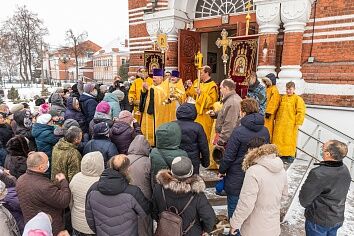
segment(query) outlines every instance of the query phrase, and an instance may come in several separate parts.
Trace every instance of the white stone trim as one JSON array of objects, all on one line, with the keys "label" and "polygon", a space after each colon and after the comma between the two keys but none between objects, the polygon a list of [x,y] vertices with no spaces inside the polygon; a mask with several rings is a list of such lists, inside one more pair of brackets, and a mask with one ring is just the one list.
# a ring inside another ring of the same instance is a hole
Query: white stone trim
[{"label": "white stone trim", "polygon": [[259,26],[259,33],[268,34],[277,34],[280,27],[281,20],[280,19],[280,2],[279,0],[277,1],[268,2],[266,1],[254,1],[254,3],[256,7],[256,19]]},{"label": "white stone trim", "polygon": [[276,75],[275,68],[276,70],[276,66],[272,65],[264,65],[262,66],[258,66],[257,69],[257,77],[260,78],[265,77],[267,74],[272,73]]},{"label": "white stone trim", "polygon": [[305,83],[305,87],[304,92],[306,94],[317,94],[334,95],[353,96],[354,94],[354,85],[346,84],[330,84],[310,83]]},{"label": "white stone trim", "polygon": [[131,23],[133,21],[140,20],[138,21],[143,21],[143,15],[140,16],[131,18],[129,16],[129,23]]},{"label": "white stone trim", "polygon": [[[354,41],[354,36],[352,36],[350,37],[333,38],[314,39],[313,42],[313,43],[317,43],[332,42],[337,42],[350,41]],[[310,40],[304,40],[302,41],[304,45],[305,44],[312,43],[312,42],[311,38]]]},{"label": "white stone trim", "polygon": [[140,46],[130,47],[131,52],[132,51],[140,49],[152,49],[152,45],[148,45],[150,46]]},{"label": "white stone trim", "polygon": [[146,5],[145,7],[136,8],[128,10],[129,13],[137,11],[142,11],[146,9],[147,9]]},{"label": "white stone trim", "polygon": [[[352,15],[344,15],[336,16],[326,17],[320,18],[316,18],[316,22],[333,21],[339,20],[354,19],[354,14],[350,14]],[[312,18],[308,21],[311,23],[315,22],[314,21],[314,19]]]},{"label": "white stone trim", "polygon": [[131,51],[130,54],[140,54],[144,53],[144,51]]},{"label": "white stone trim", "polygon": [[[315,25],[314,29],[316,30],[317,29],[326,29],[335,28],[350,27],[354,26],[354,22],[349,22],[347,23],[339,23],[333,24],[319,25]],[[313,30],[313,26],[306,26],[305,29],[308,30]]]},{"label": "white stone trim", "polygon": [[130,23],[129,21],[129,25],[135,25],[144,24],[147,22],[143,21],[136,21],[138,22],[134,22]]},{"label": "white stone trim", "polygon": [[146,36],[148,37],[140,37],[130,38],[129,41],[143,40],[150,39],[150,36]]},{"label": "white stone trim", "polygon": [[277,86],[281,94],[285,94],[285,84],[290,81],[292,81],[296,84],[296,88],[297,94],[301,95],[302,94],[304,93],[304,84],[305,82],[302,77],[301,66],[299,65],[285,65],[280,67],[281,70],[278,75],[279,79],[277,83]]},{"label": "white stone trim", "polygon": [[[345,30],[331,31],[319,32],[315,32],[314,35],[315,37],[318,36],[336,35],[345,34],[354,34],[354,29],[350,30]],[[313,34],[311,33],[306,33],[302,36],[305,37],[312,37]]]},{"label": "white stone trim", "polygon": [[151,40],[147,41],[133,42],[129,43],[130,48],[132,45],[147,45],[147,44],[151,45],[152,42],[150,41]]},{"label": "white stone trim", "polygon": [[142,10],[141,12],[133,13],[129,13],[128,17],[129,15],[129,17],[140,16],[140,15],[143,16],[144,14],[144,13]]}]

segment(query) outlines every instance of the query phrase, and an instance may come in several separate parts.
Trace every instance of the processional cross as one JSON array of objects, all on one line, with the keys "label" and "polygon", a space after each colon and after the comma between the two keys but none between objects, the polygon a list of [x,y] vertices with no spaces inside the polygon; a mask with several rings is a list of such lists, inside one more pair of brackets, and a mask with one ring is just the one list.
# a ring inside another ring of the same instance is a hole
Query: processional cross
[{"label": "processional cross", "polygon": [[246,21],[246,37],[249,33],[250,19],[251,19],[250,10],[253,6],[251,3],[252,2],[250,0],[246,6],[247,10]]},{"label": "processional cross", "polygon": [[223,51],[222,59],[224,64],[224,73],[225,77],[227,73],[226,65],[229,58],[229,56],[227,54],[227,48],[229,47],[231,48],[232,43],[232,39],[229,39],[228,37],[228,33],[224,28],[221,33],[221,40],[219,37],[216,42],[216,46],[219,48],[222,47]]}]

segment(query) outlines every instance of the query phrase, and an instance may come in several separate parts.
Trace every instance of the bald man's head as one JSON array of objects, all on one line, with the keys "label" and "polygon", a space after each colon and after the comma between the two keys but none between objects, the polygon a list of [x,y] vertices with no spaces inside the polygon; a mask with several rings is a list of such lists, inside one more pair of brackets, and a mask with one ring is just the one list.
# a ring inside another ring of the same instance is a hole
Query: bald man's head
[{"label": "bald man's head", "polygon": [[118,155],[117,155],[111,158],[109,162],[109,167],[123,174],[126,174],[127,171],[129,166],[130,166],[130,161],[126,155],[122,154]]},{"label": "bald man's head", "polygon": [[34,171],[44,173],[49,167],[48,156],[43,152],[32,152],[28,155],[27,162],[27,168]]}]

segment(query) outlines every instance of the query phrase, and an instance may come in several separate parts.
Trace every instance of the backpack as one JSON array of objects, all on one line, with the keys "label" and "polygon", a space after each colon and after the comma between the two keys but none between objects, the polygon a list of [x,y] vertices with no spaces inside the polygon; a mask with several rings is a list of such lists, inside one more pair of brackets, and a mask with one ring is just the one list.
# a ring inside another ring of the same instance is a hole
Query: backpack
[{"label": "backpack", "polygon": [[181,217],[181,216],[190,204],[194,198],[193,194],[181,212],[179,214],[176,207],[172,206],[168,208],[167,204],[163,187],[162,188],[162,195],[166,206],[166,210],[162,211],[159,217],[159,221],[158,222],[156,231],[154,235],[157,236],[182,236],[186,234],[193,226],[195,222],[195,218],[187,228],[188,229],[183,230],[183,221]]},{"label": "backpack", "polygon": [[21,235],[19,229],[18,229],[16,221],[10,212],[0,203],[0,223],[1,235],[4,236],[19,236]]}]

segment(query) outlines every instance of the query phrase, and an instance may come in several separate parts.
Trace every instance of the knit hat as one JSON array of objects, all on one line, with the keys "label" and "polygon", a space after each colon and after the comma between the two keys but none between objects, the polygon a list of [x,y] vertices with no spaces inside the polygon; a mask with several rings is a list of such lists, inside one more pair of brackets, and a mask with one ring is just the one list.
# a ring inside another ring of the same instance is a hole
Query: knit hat
[{"label": "knit hat", "polygon": [[47,124],[51,121],[52,117],[50,114],[44,114],[40,115],[37,119],[37,123],[42,124]]},{"label": "knit hat", "polygon": [[187,178],[192,176],[193,172],[193,166],[191,160],[187,157],[175,157],[173,161],[171,167],[171,171],[173,176],[177,178]]},{"label": "knit hat", "polygon": [[56,93],[64,93],[64,89],[62,88],[57,88],[55,92]]},{"label": "knit hat", "polygon": [[50,111],[50,105],[47,103],[45,103],[39,106],[39,110],[38,111],[39,115],[46,114],[48,114]]},{"label": "knit hat", "polygon": [[95,84],[91,83],[86,83],[88,84],[84,84],[84,89],[83,87],[84,92],[90,94],[92,90],[93,91],[95,87]]},{"label": "knit hat", "polygon": [[63,136],[65,135],[67,130],[71,127],[76,126],[74,127],[79,127],[80,129],[80,126],[78,122],[76,120],[72,119],[69,119],[65,120],[63,125],[62,127],[58,127],[54,130],[54,134],[58,136]]},{"label": "knit hat", "polygon": [[119,114],[119,118],[118,116],[119,121],[125,122],[126,123],[130,125],[133,121],[134,117],[133,117],[132,113],[126,110],[121,111]]},{"label": "knit hat", "polygon": [[105,122],[101,122],[99,123],[94,125],[93,128],[93,132],[95,136],[103,136],[108,134],[110,129],[109,128],[108,124]]},{"label": "knit hat", "polygon": [[116,96],[117,96],[118,100],[121,101],[123,100],[125,96],[124,94],[125,93],[118,89],[112,92],[112,94]]},{"label": "knit hat", "polygon": [[100,91],[100,92],[104,93],[108,91],[109,87],[106,85],[100,85],[99,89]]},{"label": "knit hat", "polygon": [[20,111],[24,109],[24,105],[22,104],[14,104],[10,109],[10,113],[12,113],[12,114],[18,111]]},{"label": "knit hat", "polygon": [[6,197],[7,193],[7,189],[5,183],[4,184],[1,180],[0,183],[0,200],[2,200]]},{"label": "knit hat", "polygon": [[109,103],[105,101],[101,101],[98,105],[97,104],[96,111],[99,112],[106,114],[109,114],[110,112],[110,107]]},{"label": "knit hat", "polygon": [[71,89],[71,85],[69,84],[64,84],[63,87],[64,90],[69,90],[70,87]]}]

